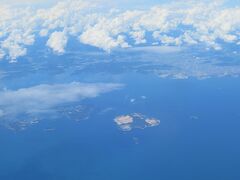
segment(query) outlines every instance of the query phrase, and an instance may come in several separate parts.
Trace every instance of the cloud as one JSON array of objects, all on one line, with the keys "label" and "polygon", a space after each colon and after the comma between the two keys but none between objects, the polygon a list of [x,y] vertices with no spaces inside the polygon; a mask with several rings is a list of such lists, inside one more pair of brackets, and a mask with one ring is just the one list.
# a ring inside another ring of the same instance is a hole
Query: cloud
[{"label": "cloud", "polygon": [[51,85],[45,84],[32,87],[28,88],[24,88],[16,90],[5,90],[0,92],[0,113],[2,117],[16,116],[20,114],[30,114],[46,112],[53,110],[55,106],[67,103],[75,102],[87,98],[93,98],[98,96],[103,93],[105,93],[122,88],[124,86],[120,84],[106,84],[108,83],[90,84],[74,82],[69,84],[59,84]]},{"label": "cloud", "polygon": [[130,34],[135,41],[135,44],[142,44],[146,43],[145,35],[145,31],[132,31],[134,32],[130,32]]},{"label": "cloud", "polygon": [[3,50],[0,50],[0,61],[5,55],[5,54]]},{"label": "cloud", "polygon": [[64,53],[64,50],[68,40],[66,34],[63,32],[58,32],[56,31],[52,33],[49,38],[47,42],[47,46],[53,49],[54,52],[60,53]]},{"label": "cloud", "polygon": [[173,53],[177,53],[182,51],[182,48],[181,47],[173,46],[146,46],[144,47],[136,47],[130,48],[126,50],[123,50],[124,53],[124,51],[127,52],[144,52],[151,53],[164,54]]},{"label": "cloud", "polygon": [[79,37],[80,41],[81,42],[85,44],[94,45],[92,46],[100,47],[106,51],[110,51],[113,48],[118,46],[118,42],[109,36],[108,33],[100,29],[96,29],[92,28],[86,31]]},{"label": "cloud", "polygon": [[80,43],[86,44],[97,47],[109,52],[113,49],[118,48],[125,48],[143,45],[159,44],[161,46],[190,46],[199,45],[218,50],[222,49],[225,43],[235,44],[237,47],[240,37],[240,18],[240,7],[227,7],[217,1],[204,1],[200,2],[194,1],[182,1],[178,3],[171,3],[163,5],[159,4],[149,8],[149,7],[138,9],[120,10],[109,8],[104,8],[103,1],[93,1],[89,2],[81,0],[61,1],[49,8],[30,8],[23,6],[19,7],[0,4],[0,10],[1,14],[0,21],[0,51],[2,51],[0,58],[9,57],[10,61],[27,54],[28,46],[34,45],[36,38],[47,37],[46,45],[51,48],[56,53],[64,53],[69,37],[78,39]]},{"label": "cloud", "polygon": [[8,4],[8,5],[10,4],[16,6],[23,6],[27,5],[36,6],[46,6],[53,5],[53,4],[58,2],[62,0],[17,0],[19,1],[13,0],[0,0],[0,3],[3,4]]}]

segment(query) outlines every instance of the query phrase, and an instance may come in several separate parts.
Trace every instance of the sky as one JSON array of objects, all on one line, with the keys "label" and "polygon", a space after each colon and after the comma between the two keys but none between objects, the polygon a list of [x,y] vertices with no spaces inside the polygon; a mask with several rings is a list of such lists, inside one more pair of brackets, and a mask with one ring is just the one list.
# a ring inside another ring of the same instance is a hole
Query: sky
[{"label": "sky", "polygon": [[[111,0],[106,0],[101,2],[106,2],[111,4],[114,5],[127,8],[132,7],[143,6],[148,5],[146,6],[155,5],[161,3],[166,3],[170,1],[168,0],[147,0],[149,1],[143,0],[120,0],[122,1],[118,0],[113,1]],[[26,5],[40,6],[44,6],[47,7],[52,5],[56,3],[62,1],[60,0],[16,0],[0,0],[0,2],[9,4]],[[91,0],[87,2],[90,2],[95,0]]]},{"label": "sky", "polygon": [[[113,0],[105,0],[100,2],[106,2],[119,7],[128,9],[128,8],[152,6],[156,5],[163,4],[178,2],[186,2],[186,0],[180,0],[176,1],[172,0]],[[43,6],[48,7],[57,3],[58,2],[63,1],[61,0],[0,0],[0,3],[11,4],[24,5],[39,6]],[[234,6],[239,5],[239,1],[237,0],[224,0],[226,1],[221,0],[228,6]],[[202,0],[202,2],[205,1],[211,2],[212,1],[206,0]],[[88,2],[92,2],[95,0],[90,0]]]},{"label": "sky", "polygon": [[96,47],[109,53],[116,48],[130,48],[146,46],[174,46],[181,47],[202,46],[207,49],[212,49],[218,51],[222,50],[226,44],[235,45],[237,48],[240,44],[240,15],[240,4],[236,1],[222,1],[218,0],[210,1],[207,0],[203,1],[158,1],[154,0],[148,1],[142,0],[138,1],[134,0],[129,1],[125,0],[121,1],[99,0],[86,1],[82,0],[76,0],[60,1],[56,0],[46,1],[31,0],[9,1],[1,0],[0,9],[1,13],[0,22],[0,59],[6,59],[12,62],[16,61],[20,57],[28,55],[28,47],[34,46],[38,39],[46,39],[44,46],[39,48],[49,48],[55,54],[61,55],[65,53],[71,38],[76,39],[79,43]]}]

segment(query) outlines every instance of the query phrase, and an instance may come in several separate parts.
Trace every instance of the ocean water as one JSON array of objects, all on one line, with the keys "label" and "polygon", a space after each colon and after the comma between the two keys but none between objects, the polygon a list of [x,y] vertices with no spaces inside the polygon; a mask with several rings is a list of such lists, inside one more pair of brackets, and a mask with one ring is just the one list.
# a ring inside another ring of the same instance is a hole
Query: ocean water
[{"label": "ocean water", "polygon": [[[174,180],[178,179],[187,180],[214,180],[239,179],[240,155],[240,130],[240,78],[236,76],[236,68],[231,71],[234,76],[216,76],[222,73],[222,69],[214,72],[212,66],[207,65],[200,69],[201,78],[193,77],[196,73],[191,71],[188,78],[175,69],[166,72],[168,65],[160,63],[156,66],[168,75],[164,78],[160,77],[153,68],[156,64],[142,62],[125,62],[121,56],[111,57],[105,54],[103,58],[108,62],[98,63],[93,60],[91,64],[84,65],[83,61],[77,61],[73,59],[61,61],[57,57],[51,61],[32,62],[24,61],[12,65],[2,62],[2,68],[6,73],[1,82],[2,92],[12,90],[46,84],[78,82],[91,83],[104,83],[108,82],[122,84],[122,88],[101,94],[91,98],[78,99],[73,102],[65,102],[50,108],[59,110],[49,114],[34,114],[34,117],[41,117],[38,123],[33,123],[26,126],[18,122],[24,118],[31,119],[33,116],[17,114],[10,119],[3,117],[0,130],[0,179],[5,180],[110,180],[130,180],[134,179],[143,180]],[[154,127],[142,128],[134,128],[130,131],[122,131],[114,121],[117,116],[128,115],[134,113],[140,113],[148,117],[160,120],[160,124]],[[0,108],[14,113],[7,103],[0,101]],[[12,108],[20,107],[22,103],[16,102],[9,102]],[[113,58],[123,60],[109,62],[107,58]],[[202,74],[212,76],[207,78],[202,78]],[[81,107],[81,112],[75,111],[77,107]],[[228,64],[224,70],[229,73]],[[208,66],[208,73],[202,72]],[[68,115],[64,114],[67,110]]]}]

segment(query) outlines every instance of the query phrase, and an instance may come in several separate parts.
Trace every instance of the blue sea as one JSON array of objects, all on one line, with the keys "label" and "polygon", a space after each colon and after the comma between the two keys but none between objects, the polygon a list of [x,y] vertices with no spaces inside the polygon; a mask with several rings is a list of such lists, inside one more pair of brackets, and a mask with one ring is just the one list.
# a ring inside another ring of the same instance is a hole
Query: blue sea
[{"label": "blue sea", "polygon": [[[137,53],[125,53],[117,52],[111,55],[98,52],[92,52],[85,54],[67,54],[62,57],[56,56],[45,58],[37,55],[35,59],[25,58],[16,63],[1,62],[1,70],[6,72],[2,76],[0,86],[3,92],[0,96],[11,97],[11,102],[0,102],[0,109],[14,115],[2,118],[0,132],[0,180],[6,180],[146,180],[227,180],[236,180],[240,179],[239,169],[240,165],[240,108],[240,79],[238,75],[238,64],[234,60],[230,63],[216,54],[209,54],[203,57],[196,70],[195,64],[191,64],[193,55],[189,53],[145,56]],[[82,98],[57,104],[47,104],[47,108],[58,109],[50,113],[35,113],[36,109],[29,111],[31,105],[25,105],[26,97],[18,94],[22,88],[28,89],[43,84],[68,84],[73,82],[90,83],[109,83],[122,84],[121,88],[88,98]],[[148,117],[153,117],[161,121],[158,126],[145,128],[133,128],[129,131],[124,131],[113,121],[117,116],[128,115],[134,113],[140,113]],[[34,118],[38,118],[37,123],[29,122]],[[12,99],[21,97],[21,103]],[[28,109],[24,110],[18,111],[21,106]],[[76,111],[76,107],[81,107],[81,112]],[[180,62],[179,57],[184,60]]]}]

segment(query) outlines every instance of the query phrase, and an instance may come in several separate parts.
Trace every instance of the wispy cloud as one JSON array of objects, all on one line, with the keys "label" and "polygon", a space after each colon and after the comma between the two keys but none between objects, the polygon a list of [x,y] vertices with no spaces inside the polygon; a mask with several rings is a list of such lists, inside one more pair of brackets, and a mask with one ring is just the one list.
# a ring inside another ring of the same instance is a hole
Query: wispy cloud
[{"label": "wispy cloud", "polygon": [[136,47],[130,48],[124,51],[129,52],[141,52],[156,53],[160,54],[175,53],[181,52],[182,48],[181,47],[173,46],[147,46],[143,47]]},{"label": "wispy cloud", "polygon": [[89,84],[74,82],[69,84],[61,84],[49,85],[45,84],[32,87],[28,88],[24,88],[16,90],[5,90],[0,92],[0,116],[3,117],[16,116],[22,113],[25,114],[30,114],[46,112],[53,110],[53,108],[64,103],[69,103],[78,101],[87,98],[93,98],[98,96],[101,94],[105,93],[122,88],[124,86],[121,84],[105,84],[107,83],[99,84]]}]

